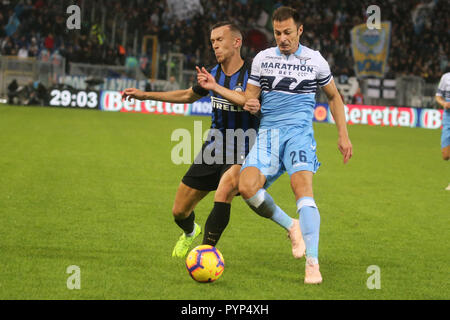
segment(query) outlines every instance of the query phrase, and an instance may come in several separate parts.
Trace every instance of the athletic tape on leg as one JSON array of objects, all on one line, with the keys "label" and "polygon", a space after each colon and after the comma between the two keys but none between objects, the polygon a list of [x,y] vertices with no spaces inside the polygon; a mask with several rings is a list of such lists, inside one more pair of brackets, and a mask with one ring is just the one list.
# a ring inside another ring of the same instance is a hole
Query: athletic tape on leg
[{"label": "athletic tape on leg", "polygon": [[259,215],[263,217],[268,218],[272,220],[284,228],[287,229],[291,228],[293,222],[292,218],[288,215],[279,207],[275,204],[273,199],[264,189],[260,189],[254,196],[246,201],[249,206],[254,211]]},{"label": "athletic tape on leg", "polygon": [[268,195],[264,189],[260,189],[254,196],[246,200],[245,200],[252,210],[253,210],[258,214],[263,217],[267,218],[271,218],[275,210],[275,205],[272,198]]}]

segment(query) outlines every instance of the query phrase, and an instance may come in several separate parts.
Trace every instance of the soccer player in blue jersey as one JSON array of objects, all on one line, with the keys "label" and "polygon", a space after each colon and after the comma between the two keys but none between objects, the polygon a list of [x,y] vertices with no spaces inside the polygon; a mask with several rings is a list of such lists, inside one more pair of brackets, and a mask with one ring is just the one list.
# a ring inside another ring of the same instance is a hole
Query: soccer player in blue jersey
[{"label": "soccer player in blue jersey", "polygon": [[292,221],[288,215],[279,208],[266,190],[286,170],[290,176],[291,187],[296,197],[300,225],[306,247],[305,283],[314,284],[323,282],[319,268],[318,253],[320,218],[319,212],[313,196],[312,179],[320,164],[316,156],[316,143],[314,139],[312,122],[315,103],[315,94],[317,86],[321,86],[328,98],[330,109],[335,120],[338,131],[338,147],[346,164],[352,156],[353,150],[346,126],[343,102],[336,88],[328,63],[319,53],[300,44],[299,39],[303,31],[298,12],[290,7],[279,7],[274,13],[272,18],[275,39],[278,46],[259,52],[253,60],[251,74],[244,94],[237,93],[220,86],[206,70],[197,67],[199,84],[206,89],[211,90],[238,105],[249,107],[257,107],[261,97],[261,121],[257,139],[243,165],[239,183],[239,192],[252,210],[264,217],[270,218],[287,229],[292,226]]},{"label": "soccer player in blue jersey", "polygon": [[[436,101],[444,108],[443,121],[443,127],[441,137],[441,146],[442,156],[444,160],[450,160],[450,72],[447,72],[441,77],[436,95]],[[450,183],[444,190],[450,191]]]},{"label": "soccer player in blue jersey", "polygon": [[[250,141],[256,139],[256,130],[259,125],[259,118],[254,115],[260,108],[256,106],[246,107],[236,106],[217,94],[204,89],[198,84],[189,89],[166,92],[143,92],[133,88],[125,89],[124,98],[131,97],[140,100],[156,100],[177,103],[191,103],[211,93],[212,117],[210,134],[201,151],[181,181],[176,194],[172,211],[176,224],[184,231],[173,249],[172,256],[177,257],[184,257],[193,241],[201,233],[201,228],[195,221],[194,209],[200,200],[206,196],[210,191],[216,190],[214,198],[214,206],[206,222],[203,244],[216,245],[230,218],[230,208],[232,200],[238,192],[238,182],[241,166],[250,148]],[[212,27],[210,39],[218,64],[210,71],[216,82],[232,90],[239,91],[245,90],[250,71],[251,64],[242,59],[240,53],[242,42],[242,33],[235,24],[228,22],[220,22]],[[300,227],[290,229],[291,241],[295,242],[296,246],[303,243]],[[240,142],[232,137],[227,136],[226,132],[230,129],[248,136]],[[214,159],[205,159],[205,150],[207,155],[217,151],[222,154],[214,154]],[[217,139],[218,135],[222,136],[223,140]],[[214,161],[220,157],[222,161]],[[253,139],[250,137],[253,129]],[[214,151],[209,151],[213,147]]]}]

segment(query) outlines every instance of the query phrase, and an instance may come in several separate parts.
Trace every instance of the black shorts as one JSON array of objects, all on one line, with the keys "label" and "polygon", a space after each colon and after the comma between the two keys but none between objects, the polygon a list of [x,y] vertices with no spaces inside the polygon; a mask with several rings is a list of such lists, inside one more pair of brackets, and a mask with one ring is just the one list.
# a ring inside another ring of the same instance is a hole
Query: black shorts
[{"label": "black shorts", "polygon": [[220,180],[222,176],[233,164],[214,164],[210,165],[205,163],[197,164],[193,163],[190,167],[182,179],[182,182],[186,185],[194,189],[205,191],[212,191],[216,190],[219,184]]},{"label": "black shorts", "polygon": [[[225,160],[223,164],[210,164],[204,163],[203,158],[202,161],[195,161],[190,167],[182,179],[182,182],[186,185],[192,188],[197,190],[208,191],[213,191],[217,189],[222,176],[233,164],[225,164]],[[206,142],[202,148],[202,152],[207,144]],[[201,155],[199,154],[196,159]]]}]

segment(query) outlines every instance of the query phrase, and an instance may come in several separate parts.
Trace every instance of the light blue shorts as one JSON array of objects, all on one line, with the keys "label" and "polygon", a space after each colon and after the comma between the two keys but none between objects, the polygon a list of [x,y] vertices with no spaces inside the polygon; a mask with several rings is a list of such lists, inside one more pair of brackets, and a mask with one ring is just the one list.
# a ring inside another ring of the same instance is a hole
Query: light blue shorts
[{"label": "light blue shorts", "polygon": [[312,126],[307,127],[289,127],[270,129],[260,129],[255,142],[248,155],[243,165],[241,170],[247,167],[257,167],[266,178],[266,182],[263,188],[267,189],[279,176],[281,176],[286,170],[290,176],[294,173],[300,171],[309,171],[316,173],[320,165],[316,155],[316,143]]}]

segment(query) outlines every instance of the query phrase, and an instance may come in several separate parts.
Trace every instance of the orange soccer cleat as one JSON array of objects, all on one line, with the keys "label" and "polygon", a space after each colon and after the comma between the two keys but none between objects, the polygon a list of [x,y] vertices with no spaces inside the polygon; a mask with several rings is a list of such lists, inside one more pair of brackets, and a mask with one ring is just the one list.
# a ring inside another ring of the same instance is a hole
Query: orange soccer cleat
[{"label": "orange soccer cleat", "polygon": [[299,220],[297,219],[293,219],[293,223],[292,227],[288,230],[288,237],[290,238],[292,246],[292,253],[295,258],[298,259],[302,258],[305,254],[306,247],[303,238],[300,227]]},{"label": "orange soccer cleat", "polygon": [[305,269],[305,276],[304,283],[307,284],[317,284],[322,283],[322,278],[321,274],[319,270],[319,264],[314,261],[313,260],[308,258],[306,262]]}]

